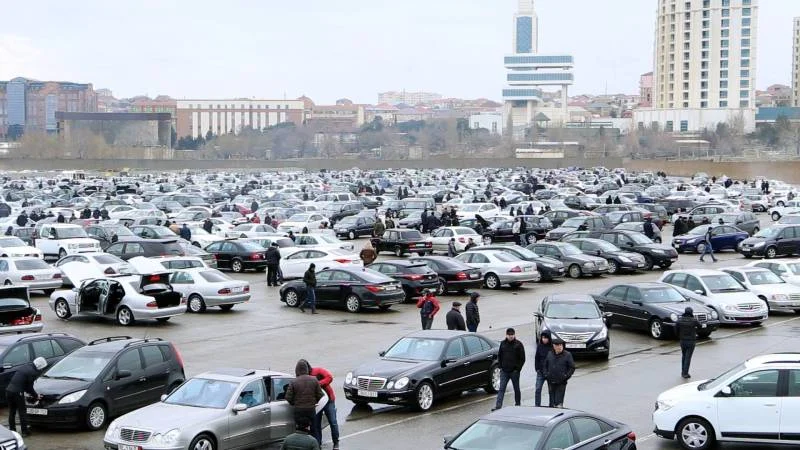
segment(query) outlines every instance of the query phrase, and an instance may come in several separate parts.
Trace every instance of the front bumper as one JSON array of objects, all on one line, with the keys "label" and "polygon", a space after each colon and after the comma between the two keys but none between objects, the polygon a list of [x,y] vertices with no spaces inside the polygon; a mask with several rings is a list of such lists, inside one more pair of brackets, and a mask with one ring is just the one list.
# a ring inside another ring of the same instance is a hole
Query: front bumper
[{"label": "front bumper", "polygon": [[498,274],[501,284],[519,283],[530,282],[538,282],[541,278],[541,274],[537,271],[533,271],[529,272],[525,272],[513,273],[507,272]]},{"label": "front bumper", "polygon": [[245,294],[230,295],[226,295],[208,296],[204,297],[204,301],[207,306],[211,306],[228,305],[242,303],[247,302],[251,299],[251,294],[247,293]]},{"label": "front bumper", "polygon": [[737,251],[741,254],[745,256],[764,256],[767,245],[762,245],[758,247],[754,247],[748,246],[746,247],[741,245],[737,247]]},{"label": "front bumper", "polygon": [[610,350],[610,339],[606,337],[606,339],[594,341],[589,341],[584,343],[568,342],[565,345],[565,349],[574,354],[607,354]]},{"label": "front bumper", "polygon": [[800,300],[793,300],[768,300],[769,305],[770,309],[777,310],[796,310],[800,309]]},{"label": "front bumper", "polygon": [[581,268],[584,275],[588,275],[603,274],[608,272],[609,268],[610,267],[606,264],[602,265],[594,265],[590,266],[580,265]]},{"label": "front bumper", "polygon": [[541,275],[543,279],[552,279],[557,278],[564,277],[566,273],[566,270],[564,266],[556,267],[548,267],[541,264],[537,263],[537,268]]},{"label": "front bumper", "polygon": [[677,252],[673,250],[673,252],[663,253],[657,253],[653,252],[648,255],[652,258],[654,264],[660,266],[663,264],[668,264],[670,265],[678,260],[678,256]]},{"label": "front bumper", "polygon": [[[46,407],[42,406],[30,405],[27,406],[28,410],[27,419],[30,424],[43,427],[60,428],[67,428],[71,429],[83,427],[85,423],[86,411],[87,407],[78,404],[60,405],[55,403]],[[38,414],[32,414],[30,410],[37,410],[35,409],[46,410],[46,415]]]},{"label": "front bumper", "polygon": [[[708,320],[704,322],[700,322],[701,327],[698,331],[702,333],[711,333],[715,331],[719,328],[720,324],[720,320]],[[676,327],[676,323],[672,322],[664,322],[664,326],[669,327],[669,328],[675,337],[677,334]]]},{"label": "front bumper", "polygon": [[406,405],[413,404],[415,400],[415,394],[413,389],[397,390],[361,391],[361,393],[367,392],[374,393],[375,397],[359,395],[359,389],[351,386],[344,386],[345,398],[355,403],[375,403],[395,405]]},{"label": "front bumper", "polygon": [[179,442],[169,446],[150,446],[145,443],[130,443],[122,441],[119,441],[115,439],[111,441],[104,439],[104,448],[107,450],[119,450],[121,445],[128,445],[139,450],[182,450],[188,447],[189,443],[181,443]]},{"label": "front bumper", "polygon": [[629,271],[644,270],[645,266],[644,261],[638,261],[632,260],[627,262],[619,260],[616,261],[620,270]]},{"label": "front bumper", "polygon": [[131,309],[135,319],[157,319],[177,316],[186,312],[186,303],[182,303],[177,306],[161,308]]},{"label": "front bumper", "polygon": [[726,311],[722,310],[720,314],[719,321],[722,324],[748,324],[759,323],[767,320],[768,314],[766,311],[749,313],[735,312]]}]

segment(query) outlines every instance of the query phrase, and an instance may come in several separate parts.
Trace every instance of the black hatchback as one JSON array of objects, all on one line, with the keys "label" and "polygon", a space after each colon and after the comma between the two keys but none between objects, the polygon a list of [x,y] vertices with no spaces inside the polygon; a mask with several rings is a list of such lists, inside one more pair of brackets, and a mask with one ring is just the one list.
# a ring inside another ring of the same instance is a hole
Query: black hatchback
[{"label": "black hatchback", "polygon": [[246,270],[254,270],[258,272],[264,271],[267,265],[266,260],[266,249],[258,243],[246,240],[230,239],[225,239],[227,240],[214,242],[208,245],[204,250],[215,257],[218,269],[229,269],[236,273],[242,272]]},{"label": "black hatchback", "polygon": [[185,256],[185,252],[176,239],[146,239],[135,237],[130,238],[123,238],[119,241],[107,247],[105,251],[126,261],[138,256],[148,257],[161,256]]},{"label": "black hatchback", "polygon": [[119,336],[95,340],[71,353],[49,368],[34,382],[34,388],[43,398],[35,403],[29,403],[27,409],[29,423],[36,425],[58,428],[86,428],[97,431],[107,425],[109,419],[158,401],[163,394],[167,394],[179,386],[185,379],[183,361],[175,346],[158,338],[136,339],[126,336]]},{"label": "black hatchback", "polygon": [[478,289],[482,287],[483,283],[483,278],[480,270],[469,266],[456,259],[444,256],[426,256],[424,257],[413,257],[409,260],[413,263],[426,264],[430,269],[437,273],[439,278],[438,282],[437,295],[443,295],[450,291],[457,291],[461,294],[468,289]]},{"label": "black hatchback", "polygon": [[421,295],[427,289],[437,289],[439,285],[438,275],[425,264],[420,262],[416,263],[408,260],[389,260],[371,264],[366,267],[384,274],[401,282],[404,291],[406,295],[406,301],[410,301],[415,296]]}]

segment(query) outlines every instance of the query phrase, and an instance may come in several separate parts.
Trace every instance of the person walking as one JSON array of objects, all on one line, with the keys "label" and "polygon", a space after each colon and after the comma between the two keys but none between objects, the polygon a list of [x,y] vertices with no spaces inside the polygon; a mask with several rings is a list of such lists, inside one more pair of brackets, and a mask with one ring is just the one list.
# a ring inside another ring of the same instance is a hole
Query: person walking
[{"label": "person walking", "polygon": [[278,286],[278,274],[281,257],[277,242],[272,242],[270,246],[266,251],[266,255],[265,257],[267,265],[267,286]]},{"label": "person walking", "polygon": [[512,225],[512,233],[514,237],[514,242],[518,243],[520,242],[521,224],[521,219],[523,218],[518,218],[516,219],[515,219]]},{"label": "person walking", "polygon": [[34,382],[48,365],[46,360],[42,357],[37,357],[30,363],[24,364],[16,370],[9,383],[6,390],[6,398],[9,409],[9,429],[16,432],[16,426],[15,419],[18,412],[21,430],[21,434],[24,438],[30,434],[27,419],[27,407],[24,395],[26,393],[35,398],[40,400],[41,396],[34,389]]},{"label": "person walking", "polygon": [[655,236],[654,226],[655,226],[652,221],[652,217],[646,217],[644,222],[643,225],[643,232],[646,237],[651,240],[653,240]]},{"label": "person walking", "polygon": [[457,301],[453,302],[451,310],[446,314],[446,322],[448,330],[454,330],[465,331],[467,330],[465,321],[463,316],[460,310],[462,304]]},{"label": "person walking", "polygon": [[549,407],[563,408],[566,389],[568,381],[574,373],[575,369],[574,361],[571,353],[564,349],[565,342],[559,338],[552,339],[553,347],[553,351],[547,355],[545,360],[544,375],[548,383],[549,401]]},{"label": "person walking", "polygon": [[359,255],[360,258],[363,262],[364,266],[371,264],[376,260],[377,254],[369,238],[365,243]]},{"label": "person walking", "polygon": [[512,381],[515,398],[515,406],[521,406],[521,392],[519,382],[521,371],[525,363],[525,352],[523,344],[515,338],[515,330],[509,327],[506,331],[506,337],[501,343],[499,349],[497,358],[500,370],[500,382],[496,399],[496,404],[492,411],[494,411],[502,408],[505,393],[508,382]]},{"label": "person walking", "polygon": [[316,302],[315,293],[316,283],[315,264],[311,263],[308,268],[303,277],[303,281],[305,285],[306,294],[304,299],[298,308],[304,313],[305,311],[305,306],[308,304],[313,314],[317,314],[316,309]]},{"label": "person walking", "polygon": [[313,425],[315,422],[317,403],[325,396],[318,380],[309,373],[310,366],[306,360],[300,359],[296,364],[295,371],[296,377],[288,386],[285,397],[288,403],[294,407],[294,419],[296,423],[301,419],[306,419],[311,425],[311,435],[315,436],[316,432]]},{"label": "person walking", "polygon": [[191,241],[191,232],[186,223],[184,223],[180,229],[179,236],[183,239],[187,241]]},{"label": "person walking", "polygon": [[309,364],[309,374],[317,379],[321,387],[325,392],[328,398],[327,402],[320,412],[316,414],[314,426],[315,437],[320,446],[322,443],[322,418],[324,414],[330,426],[331,436],[333,444],[333,450],[339,450],[339,429],[337,420],[335,400],[335,393],[332,386],[333,376],[330,371],[322,367],[311,367]]},{"label": "person walking", "polygon": [[713,262],[717,262],[717,258],[715,256],[713,252],[713,248],[711,240],[713,227],[709,226],[706,231],[704,238],[704,248],[699,260],[704,263],[704,258],[706,255],[710,255],[713,261]]},{"label": "person walking", "polygon": [[535,369],[536,373],[535,392],[535,406],[539,407],[541,404],[542,389],[546,380],[544,371],[545,369],[546,360],[549,354],[552,353],[553,347],[551,340],[551,332],[548,330],[543,330],[537,343],[537,347],[535,355]]},{"label": "person walking", "polygon": [[420,310],[422,329],[427,330],[431,329],[434,318],[440,309],[440,303],[431,290],[428,290],[424,296],[419,299],[416,305]]},{"label": "person walking", "polygon": [[298,417],[295,421],[295,432],[287,436],[281,445],[280,450],[320,450],[320,445],[312,434],[312,423],[305,417]]},{"label": "person walking", "polygon": [[682,360],[681,365],[681,376],[685,379],[691,378],[689,371],[691,362],[697,339],[697,331],[700,326],[699,321],[695,318],[692,307],[686,307],[684,312],[679,319],[676,325],[678,337],[680,342]]},{"label": "person walking", "polygon": [[476,292],[470,292],[470,299],[466,306],[466,324],[468,331],[472,332],[476,332],[480,322],[480,316],[478,304],[478,300],[480,297],[480,293]]},{"label": "person walking", "polygon": [[451,237],[450,241],[448,243],[448,247],[447,256],[452,258],[453,257],[457,256],[458,253],[456,247],[456,242],[454,237]]},{"label": "person walking", "polygon": [[386,229],[384,224],[381,220],[380,218],[376,218],[376,221],[373,227],[373,236],[376,237],[382,237]]}]

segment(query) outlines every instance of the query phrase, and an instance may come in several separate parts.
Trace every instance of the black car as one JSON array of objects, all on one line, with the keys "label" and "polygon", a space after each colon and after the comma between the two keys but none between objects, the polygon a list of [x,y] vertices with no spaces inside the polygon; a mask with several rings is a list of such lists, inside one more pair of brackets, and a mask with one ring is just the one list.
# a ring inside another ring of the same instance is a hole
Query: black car
[{"label": "black car", "polygon": [[[129,238],[135,236],[128,228],[120,224],[95,224],[84,228],[88,236],[99,241],[101,247],[104,251],[116,241],[122,238]],[[173,233],[173,238],[175,237]]]},{"label": "black car", "polygon": [[613,244],[621,249],[641,254],[645,259],[645,265],[644,270],[652,270],[656,265],[666,270],[678,259],[678,254],[676,250],[668,245],[655,243],[643,234],[638,232],[627,230],[604,230],[565,236],[563,240],[568,242],[579,237],[586,238],[600,239]]},{"label": "black car", "polygon": [[400,257],[404,254],[409,253],[416,253],[420,256],[433,253],[432,242],[424,238],[419,231],[415,230],[397,229],[389,229],[384,232],[383,236],[371,239],[373,246],[378,254],[383,251],[389,251],[395,254],[395,256]]},{"label": "black car", "polygon": [[437,273],[438,277],[437,295],[443,295],[451,291],[455,291],[462,293],[469,289],[478,289],[482,287],[483,283],[482,275],[480,270],[469,266],[453,258],[442,256],[434,256],[414,257],[409,260],[414,263],[426,264],[428,268]]},{"label": "black car", "polygon": [[636,450],[636,435],[629,426],[607,418],[575,410],[534,407],[513,406],[500,409],[482,417],[454,437],[445,437],[444,449],[471,449],[494,450],[518,449],[541,450],[563,449],[578,450]]},{"label": "black car", "polygon": [[376,221],[374,217],[361,215],[351,215],[343,218],[335,223],[333,229],[337,237],[346,237],[351,240],[363,236],[371,236]]},{"label": "black car", "polygon": [[246,270],[253,270],[260,272],[266,270],[266,249],[258,243],[249,240],[227,239],[226,240],[214,242],[208,245],[204,250],[213,255],[217,262],[217,269],[229,269],[236,273],[240,273]]},{"label": "black car", "polygon": [[523,217],[526,224],[526,229],[525,238],[527,243],[531,244],[543,239],[548,232],[554,228],[549,219],[543,216],[529,215],[524,216],[516,216],[512,219],[502,220],[492,223],[483,233],[483,242],[488,245],[497,242],[511,242],[518,243],[512,231],[513,223],[519,217]]},{"label": "black car", "polygon": [[631,272],[638,270],[643,270],[645,266],[645,260],[643,256],[634,252],[627,252],[608,242],[600,239],[583,238],[579,239],[572,239],[568,241],[577,247],[586,254],[597,256],[604,258],[608,261],[609,269],[608,274],[615,274],[622,271]]},{"label": "black car", "polygon": [[570,208],[574,209],[583,210],[592,210],[597,207],[601,205],[601,204],[596,197],[590,197],[583,195],[576,195],[572,196],[568,196],[564,199],[563,203]]},{"label": "black car", "polygon": [[573,353],[595,354],[607,359],[609,355],[611,342],[603,315],[591,296],[584,294],[554,294],[543,298],[539,310],[535,315],[534,328],[537,339],[543,331],[548,330],[554,338],[559,336],[565,343],[565,348]]},{"label": "black car", "polygon": [[34,383],[34,390],[43,397],[40,401],[27,405],[28,420],[34,425],[63,428],[86,428],[96,430],[103,428],[111,418],[159,401],[161,395],[169,393],[181,384],[185,378],[182,358],[175,347],[170,343],[157,338],[137,339],[126,336],[118,336],[95,340],[83,347],[77,349],[46,370]]},{"label": "black car", "polygon": [[458,395],[465,391],[481,387],[489,393],[495,393],[499,385],[500,371],[497,361],[499,344],[478,334],[459,331],[437,330],[424,330],[407,335],[399,339],[387,350],[379,353],[380,358],[361,365],[346,375],[343,386],[346,398],[357,405],[373,403],[400,405],[408,405],[423,411],[429,410],[437,399],[451,395]]},{"label": "black car", "polygon": [[567,219],[575,217],[584,216],[589,216],[591,213],[585,211],[581,211],[570,209],[553,209],[555,210],[548,211],[543,214],[553,225],[553,227],[560,227]]},{"label": "black car", "polygon": [[597,256],[587,255],[575,246],[569,243],[559,242],[541,242],[525,247],[538,255],[550,257],[559,260],[566,268],[567,274],[572,278],[579,278],[585,275],[589,275],[598,276],[608,272],[609,269],[607,261],[603,258]]},{"label": "black car", "polygon": [[566,220],[558,227],[548,232],[545,236],[547,240],[558,240],[568,233],[578,230],[592,231],[609,229],[613,228],[612,223],[604,216],[595,215],[591,216],[582,216],[572,217]]},{"label": "black car", "polygon": [[371,209],[376,209],[383,204],[379,199],[374,197],[362,196],[358,196],[358,200],[364,208]]},{"label": "black car", "polygon": [[346,217],[357,215],[359,211],[365,209],[361,202],[357,201],[351,201],[349,202],[333,202],[323,208],[322,214],[330,220],[330,224],[333,225],[338,224],[339,221]]},{"label": "black car", "polygon": [[800,248],[800,225],[786,224],[777,224],[760,231],[753,236],[742,241],[738,246],[737,251],[747,258],[752,258],[753,256],[762,257],[769,259],[782,255],[789,255],[798,253],[798,248]]},{"label": "black car", "polygon": [[135,237],[123,238],[108,247],[105,251],[126,261],[138,256],[148,257],[159,256],[185,256],[186,252],[178,243],[177,238],[169,239],[147,239]]},{"label": "black car", "polygon": [[601,310],[608,314],[606,322],[609,327],[613,325],[620,325],[635,329],[648,330],[651,336],[656,339],[663,339],[671,334],[675,336],[675,327],[678,320],[687,307],[692,307],[695,316],[702,326],[697,335],[703,338],[709,337],[711,333],[718,328],[719,323],[716,311],[705,306],[700,302],[688,299],[672,286],[657,282],[645,282],[617,285],[613,286],[607,289],[601,294],[593,296]]},{"label": "black car", "polygon": [[[405,293],[400,283],[387,276],[369,269],[350,269],[338,268],[321,270],[316,273],[317,285],[314,291],[317,306],[343,308],[349,312],[356,313],[361,311],[365,307],[377,307],[383,311],[387,310],[394,304],[402,303],[405,298]],[[294,280],[283,284],[280,289],[280,300],[290,307],[298,307],[306,297],[306,287],[302,280]]]},{"label": "black car", "polygon": [[149,239],[176,239],[179,237],[174,232],[167,227],[155,225],[137,225],[131,227],[130,231],[133,235]]},{"label": "black car", "polygon": [[523,260],[536,263],[537,269],[541,275],[543,281],[551,281],[556,278],[564,277],[566,273],[565,265],[557,259],[551,257],[539,255],[524,247],[517,245],[485,245],[480,249],[487,250],[502,250],[513,254]]},{"label": "black car", "polygon": [[[78,338],[65,333],[31,333],[29,334],[17,334],[0,336],[0,392],[4,392],[14,374],[23,365],[31,362],[38,357],[46,358],[48,365],[53,365],[66,355],[87,344]],[[6,398],[2,396],[0,404],[5,404]]]},{"label": "black car", "polygon": [[428,289],[437,289],[439,286],[439,279],[437,273],[430,268],[426,263],[407,260],[387,260],[368,265],[367,267],[390,277],[401,282],[404,291],[406,295],[406,301],[411,300],[414,296],[418,296]]}]

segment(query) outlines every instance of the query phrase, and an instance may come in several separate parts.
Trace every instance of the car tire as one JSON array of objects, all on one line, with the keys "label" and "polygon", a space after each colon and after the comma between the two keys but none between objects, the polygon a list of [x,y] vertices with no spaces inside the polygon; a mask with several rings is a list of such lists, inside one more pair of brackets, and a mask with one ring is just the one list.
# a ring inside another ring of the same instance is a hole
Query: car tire
[{"label": "car tire", "polygon": [[445,280],[441,278],[439,278],[436,294],[440,296],[446,295],[447,293],[447,284]]},{"label": "car tire", "polygon": [[697,244],[695,248],[696,253],[701,254],[703,254],[706,244],[703,242],[701,242]]},{"label": "car tire", "polygon": [[752,235],[753,235],[757,234],[760,230],[760,228],[758,227],[754,227],[753,230]]},{"label": "car tire", "polygon": [[86,409],[85,426],[91,431],[96,431],[104,428],[108,421],[108,412],[106,407],[102,402],[96,401],[88,405],[90,406]]},{"label": "car tire", "polygon": [[65,299],[58,298],[54,304],[54,310],[58,318],[63,320],[68,319],[72,315],[68,304]]},{"label": "car tire", "polygon": [[615,260],[610,260],[608,261],[609,267],[608,273],[611,274],[616,274],[619,270],[619,266]]},{"label": "car tire", "polygon": [[233,309],[234,305],[232,304],[228,304],[224,305],[221,305],[219,306],[221,310],[221,311],[226,312],[230,311]]},{"label": "car tire", "polygon": [[117,323],[122,326],[129,326],[133,324],[135,320],[133,315],[130,309],[126,306],[121,306],[118,311],[116,315]]},{"label": "car tire", "polygon": [[647,255],[645,255],[645,270],[649,271],[653,270],[654,264],[654,262],[651,256]]},{"label": "car tire", "polygon": [[526,241],[528,245],[535,244],[537,241],[536,235],[534,234],[528,234],[526,237]]},{"label": "car tire", "polygon": [[707,450],[713,447],[715,443],[715,432],[709,423],[704,419],[697,417],[689,417],[680,421],[676,428],[676,436],[679,443],[685,450]]},{"label": "car tire", "polygon": [[484,245],[491,245],[493,241],[492,237],[488,235],[484,236],[483,236],[482,240]]},{"label": "car tire", "polygon": [[202,313],[206,311],[206,305],[203,299],[200,295],[194,294],[188,298],[187,305],[187,310],[192,313]]},{"label": "car tire", "polygon": [[772,246],[770,246],[765,250],[765,254],[764,255],[766,259],[774,259],[777,255],[777,251],[776,247]]},{"label": "car tire", "polygon": [[59,258],[60,259],[66,256],[67,256],[67,252],[63,249],[64,248],[60,249],[58,254]]},{"label": "car tire", "polygon": [[426,411],[430,410],[434,402],[434,389],[431,383],[427,381],[422,381],[417,387],[414,394],[414,407],[419,411]]},{"label": "car tire", "polygon": [[294,289],[289,289],[285,291],[283,298],[285,302],[288,307],[298,307],[300,303],[300,297],[298,292]]},{"label": "car tire", "polygon": [[667,270],[672,266],[672,262],[670,261],[671,262],[666,262],[662,263],[660,267],[665,270]]},{"label": "car tire", "polygon": [[357,294],[349,294],[345,299],[345,308],[348,312],[352,313],[356,313],[360,312],[361,308],[361,301]]},{"label": "car tire", "polygon": [[14,284],[10,281],[12,280],[5,280],[4,285],[5,286],[10,286]]},{"label": "car tire", "polygon": [[209,435],[204,433],[199,435],[193,439],[188,448],[190,450],[216,450],[216,443],[214,439]]},{"label": "car tire", "polygon": [[500,380],[500,372],[501,370],[498,364],[493,364],[490,368],[488,372],[488,383],[484,386],[484,390],[489,394],[493,394],[497,392],[499,388]]},{"label": "car tire", "polygon": [[403,251],[401,247],[399,246],[395,246],[394,251],[395,256],[398,257],[402,257],[403,255]]},{"label": "car tire", "polygon": [[350,231],[348,234],[348,238],[351,240],[352,240],[356,239],[356,235],[354,231]]},{"label": "car tire", "polygon": [[484,283],[488,289],[500,289],[501,286],[500,281],[498,276],[492,273],[490,273],[485,276]]},{"label": "car tire", "polygon": [[771,219],[774,221],[776,221],[780,220],[781,216],[777,211],[776,211],[771,214]]},{"label": "car tire", "polygon": [[234,273],[241,273],[244,271],[244,267],[242,261],[238,258],[234,258],[231,263],[231,268]]},{"label": "car tire", "polygon": [[651,337],[658,340],[661,340],[665,338],[666,331],[664,327],[663,323],[659,318],[654,318],[649,322],[648,326],[648,330]]},{"label": "car tire", "polygon": [[577,264],[572,264],[568,269],[568,274],[571,278],[576,279],[581,278],[583,274],[582,275],[582,270],[580,266]]}]

